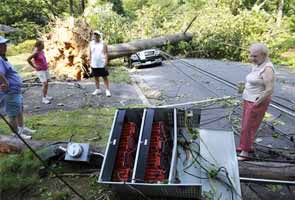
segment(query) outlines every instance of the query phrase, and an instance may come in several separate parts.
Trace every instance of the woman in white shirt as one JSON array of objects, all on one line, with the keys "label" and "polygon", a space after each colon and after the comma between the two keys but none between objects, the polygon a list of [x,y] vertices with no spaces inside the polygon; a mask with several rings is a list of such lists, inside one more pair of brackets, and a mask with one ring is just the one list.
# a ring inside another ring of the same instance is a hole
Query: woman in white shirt
[{"label": "woman in white shirt", "polygon": [[271,96],[274,90],[275,74],[274,67],[270,60],[269,60],[267,47],[264,44],[258,43],[252,45],[249,49],[249,58],[251,62],[256,65],[252,69],[252,71],[247,75],[246,80],[245,88],[243,94],[244,103],[243,110],[240,139],[240,143],[237,149],[240,153],[237,160],[247,160],[248,155],[250,151],[254,151],[253,146],[254,141],[256,133],[258,129],[266,111],[271,100]]}]

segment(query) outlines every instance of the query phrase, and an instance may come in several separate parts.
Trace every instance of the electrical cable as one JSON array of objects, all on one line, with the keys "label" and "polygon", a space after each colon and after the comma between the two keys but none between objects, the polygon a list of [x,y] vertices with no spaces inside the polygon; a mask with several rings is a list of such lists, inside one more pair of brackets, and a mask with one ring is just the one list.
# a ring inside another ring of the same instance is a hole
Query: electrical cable
[{"label": "electrical cable", "polygon": [[[200,68],[188,62],[181,59],[175,57],[163,51],[161,51],[162,55],[164,54],[167,57],[173,58],[182,63],[186,66],[194,67],[196,70],[205,75],[226,85],[236,90],[238,88],[237,84],[231,82],[216,75]],[[295,117],[294,109],[288,107],[272,99],[270,106],[283,112],[289,115],[290,116]]]},{"label": "electrical cable", "polygon": [[[148,200],[152,200],[148,197],[142,192],[138,189],[134,187],[129,184],[126,184],[125,180],[123,183],[123,184],[129,186],[127,187],[131,188],[131,190],[135,191],[137,193],[145,199]],[[118,178],[121,180],[123,179],[120,177],[120,173],[117,173]]]},{"label": "electrical cable", "polygon": [[57,172],[48,165],[47,164],[37,153],[20,135],[14,128],[6,119],[2,114],[0,114],[0,118],[7,124],[10,129],[25,145],[33,154],[42,164],[44,167],[50,171],[64,184],[82,200],[87,200],[78,192],[68,183],[60,176],[59,176]]},{"label": "electrical cable", "polygon": [[[213,91],[200,82],[195,79],[190,75],[185,72],[178,67],[171,61],[169,60],[171,59],[166,59],[168,60],[168,63],[169,61],[171,65],[175,67],[175,69],[179,71],[185,75],[187,77],[193,81],[198,83],[199,84],[200,84],[205,88],[215,95],[217,98],[218,96],[218,94]],[[166,56],[166,58],[168,58],[166,55],[163,55],[164,57]]]},{"label": "electrical cable", "polygon": [[200,126],[203,126],[208,124],[213,123],[222,119],[226,118],[228,115],[225,115],[215,118],[204,121],[206,122],[200,123]]},{"label": "electrical cable", "polygon": [[[229,185],[221,179],[219,178],[221,177],[215,177],[215,178],[223,183],[228,187],[229,187],[231,191],[231,195],[232,199],[233,200],[233,190],[239,197],[240,195],[234,186],[231,180],[225,167],[219,167],[217,170],[217,175],[223,169],[229,182]],[[210,172],[210,171],[202,165],[194,155],[194,152],[199,156],[203,158],[205,160],[210,164],[213,166],[217,166],[215,165],[204,158],[200,155],[200,153],[193,150],[188,145],[188,149],[190,152],[193,158],[193,162],[188,166],[192,166],[192,164],[197,163],[200,167],[202,169],[207,173],[207,176]],[[180,132],[182,136],[185,139],[186,143],[187,144],[191,144],[187,140],[183,133],[181,132]],[[192,174],[190,174],[185,171],[188,167],[187,166],[184,170],[184,172],[190,175]],[[200,144],[194,143],[198,145]],[[194,177],[196,177],[195,175]]]}]

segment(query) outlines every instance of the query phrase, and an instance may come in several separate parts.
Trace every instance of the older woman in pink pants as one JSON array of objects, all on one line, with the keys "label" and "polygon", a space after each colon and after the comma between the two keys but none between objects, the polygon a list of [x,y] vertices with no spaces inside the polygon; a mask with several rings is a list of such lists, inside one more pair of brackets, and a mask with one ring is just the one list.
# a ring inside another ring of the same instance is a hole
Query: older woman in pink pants
[{"label": "older woman in pink pants", "polygon": [[250,151],[253,150],[252,147],[255,137],[256,133],[258,129],[271,100],[271,96],[274,90],[275,74],[274,66],[269,59],[268,55],[268,51],[267,47],[263,44],[259,43],[254,43],[249,49],[249,58],[251,62],[255,65],[250,73],[246,77],[246,81],[245,88],[243,94],[244,103],[242,121],[241,128],[240,143],[237,149],[240,153],[238,156],[238,160],[246,160]]}]

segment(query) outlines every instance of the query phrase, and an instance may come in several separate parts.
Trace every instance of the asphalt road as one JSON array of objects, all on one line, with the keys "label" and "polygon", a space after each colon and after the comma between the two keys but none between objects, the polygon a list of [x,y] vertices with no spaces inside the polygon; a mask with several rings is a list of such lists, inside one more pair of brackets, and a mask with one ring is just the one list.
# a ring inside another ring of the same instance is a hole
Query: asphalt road
[{"label": "asphalt road", "polygon": [[[167,59],[162,66],[138,69],[133,72],[132,76],[141,87],[152,105],[165,105],[203,100],[210,98],[214,98],[228,96],[237,96],[241,101],[241,95],[237,94],[236,90],[221,83],[199,72],[193,67],[189,67],[176,60],[169,61]],[[273,127],[265,125],[261,128],[261,132],[258,136],[258,140],[261,145],[271,147],[286,149],[294,149],[294,144],[285,134],[291,137],[295,129],[294,118],[287,115],[269,106],[270,118],[272,122],[267,124],[274,124],[275,130],[272,129]],[[237,62],[232,62],[216,60],[202,59],[184,59],[188,62],[197,67],[207,71],[235,84],[239,82],[244,81],[246,76],[251,71],[251,65]],[[283,69],[277,69],[276,72],[277,77],[276,82],[275,91],[273,95],[273,99],[291,108],[295,106],[295,77],[289,70]],[[228,114],[229,110],[221,108],[202,110],[201,123],[201,128],[206,128],[227,130],[231,130],[232,127],[227,117],[221,118]],[[280,131],[283,136],[279,139],[272,137],[274,133]],[[151,96],[149,91],[157,91],[155,97]],[[237,116],[242,112],[241,108],[236,109]]]},{"label": "asphalt road", "polygon": [[[189,67],[176,60],[170,61],[166,60],[162,66],[135,70],[132,74],[133,79],[138,83],[151,105],[161,105],[176,104],[207,99],[211,97],[215,98],[227,96],[237,96],[241,101],[241,95],[237,94],[236,90],[221,83],[200,73],[193,67]],[[263,161],[269,161],[294,160],[295,145],[293,135],[295,135],[295,128],[294,117],[285,114],[276,109],[269,107],[268,112],[270,116],[268,121],[262,124],[257,134],[255,144],[256,152],[252,156]],[[239,126],[242,109],[241,106],[233,107],[225,107],[218,105],[210,105],[202,110],[200,128],[208,129],[229,130],[234,130],[235,124]],[[200,59],[185,59],[185,61],[235,84],[244,80],[246,76],[251,70],[251,65],[241,63],[216,60]],[[276,82],[275,91],[273,95],[273,100],[294,109],[295,101],[295,76],[288,69],[276,69]],[[266,199],[270,198],[277,199],[293,199],[294,197],[288,188],[280,186],[277,190],[272,190],[262,185],[253,184],[241,184],[244,199],[260,199],[260,195]],[[235,136],[236,144],[238,146],[239,138],[239,127],[237,127]]]},{"label": "asphalt road", "polygon": [[[237,92],[231,88],[212,79],[200,73],[193,67],[189,67],[178,61],[174,60],[175,61],[165,61],[161,67],[146,68],[138,70],[132,75],[138,80],[147,84],[155,90],[160,90],[163,94],[167,103],[176,103],[205,99],[209,97],[218,97],[229,95],[236,96]],[[202,59],[184,59],[184,61],[188,62],[197,67],[214,74],[224,79],[236,84],[239,82],[245,81],[245,76],[251,71],[251,65],[237,62],[232,62],[216,60]],[[289,100],[286,102],[280,101],[283,103],[287,103],[292,100],[295,104],[295,78],[294,74],[290,73],[290,70],[282,69],[277,69],[276,74],[277,77],[274,95],[273,94],[275,100],[284,99],[284,98]]]}]

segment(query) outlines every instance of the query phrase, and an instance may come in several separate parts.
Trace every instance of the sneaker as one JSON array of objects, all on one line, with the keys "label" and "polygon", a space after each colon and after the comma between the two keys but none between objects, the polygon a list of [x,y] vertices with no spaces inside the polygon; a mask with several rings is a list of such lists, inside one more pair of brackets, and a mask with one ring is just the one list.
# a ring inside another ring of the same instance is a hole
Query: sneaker
[{"label": "sneaker", "polygon": [[50,101],[45,97],[42,98],[42,103],[46,104],[50,104]]},{"label": "sneaker", "polygon": [[[17,133],[24,139],[29,139],[27,140],[32,139],[32,136],[21,133]],[[18,136],[14,133],[12,133],[13,138],[14,137],[16,137]]]},{"label": "sneaker", "polygon": [[32,136],[31,136],[24,134],[20,134],[20,136],[24,139],[29,139],[27,140],[32,139]]},{"label": "sneaker", "polygon": [[31,134],[36,132],[36,130],[31,129],[27,127],[23,127],[23,132],[31,133]]},{"label": "sneaker", "polygon": [[95,89],[95,91],[91,94],[93,95],[97,95],[102,93],[103,92],[99,89]]},{"label": "sneaker", "polygon": [[49,100],[53,100],[53,97],[48,96],[44,97]]},{"label": "sneaker", "polygon": [[106,90],[106,95],[107,97],[111,97],[111,95],[110,90]]}]

